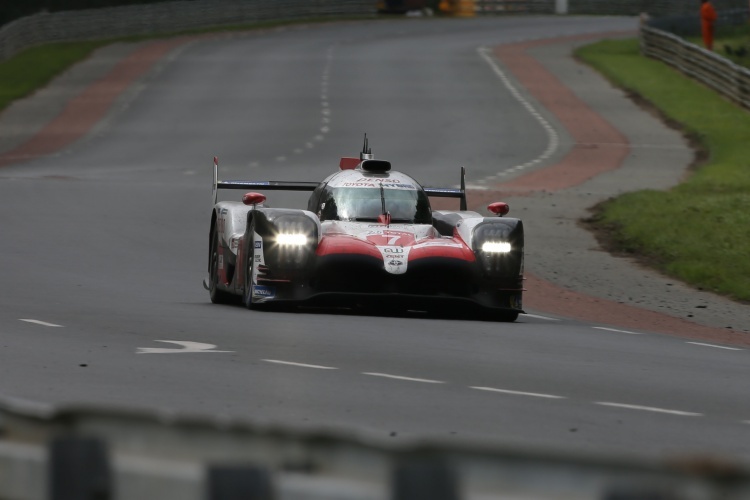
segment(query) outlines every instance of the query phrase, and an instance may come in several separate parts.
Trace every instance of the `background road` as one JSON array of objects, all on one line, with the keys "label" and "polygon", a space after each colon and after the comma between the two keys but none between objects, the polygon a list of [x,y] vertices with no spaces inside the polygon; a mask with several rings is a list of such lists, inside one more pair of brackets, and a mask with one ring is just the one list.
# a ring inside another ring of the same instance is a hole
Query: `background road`
[{"label": "background road", "polygon": [[[90,135],[57,155],[0,170],[0,283],[5,293],[0,308],[0,394],[44,402],[91,402],[255,418],[315,426],[341,426],[393,436],[471,436],[527,445],[654,454],[712,452],[750,458],[747,350],[696,344],[646,331],[611,330],[534,311],[513,324],[414,317],[401,318],[321,313],[265,313],[211,304],[200,283],[205,274],[210,201],[210,157],[220,156],[220,177],[281,180],[318,180],[336,169],[339,156],[358,154],[363,132],[368,132],[374,152],[428,185],[455,185],[460,164],[468,166],[470,183],[542,156],[549,145],[548,132],[507,89],[476,49],[529,39],[635,28],[635,21],[623,18],[532,17],[467,20],[401,20],[320,25],[195,41],[171,54],[118,101],[115,109]],[[162,341],[197,342],[224,352],[154,353],[144,349],[180,349],[180,345]],[[270,206],[301,205],[299,194],[269,193]]]}]

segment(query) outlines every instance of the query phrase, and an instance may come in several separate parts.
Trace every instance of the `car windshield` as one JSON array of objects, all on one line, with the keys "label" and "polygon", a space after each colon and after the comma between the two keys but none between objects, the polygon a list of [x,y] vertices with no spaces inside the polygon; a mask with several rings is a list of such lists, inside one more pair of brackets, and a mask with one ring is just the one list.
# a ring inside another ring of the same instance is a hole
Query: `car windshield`
[{"label": "car windshield", "polygon": [[432,224],[429,201],[425,193],[421,190],[366,188],[330,188],[325,190],[324,194],[321,199],[320,212],[320,220],[377,221],[379,215],[383,214],[383,199],[385,203],[385,211],[390,213],[392,222]]}]

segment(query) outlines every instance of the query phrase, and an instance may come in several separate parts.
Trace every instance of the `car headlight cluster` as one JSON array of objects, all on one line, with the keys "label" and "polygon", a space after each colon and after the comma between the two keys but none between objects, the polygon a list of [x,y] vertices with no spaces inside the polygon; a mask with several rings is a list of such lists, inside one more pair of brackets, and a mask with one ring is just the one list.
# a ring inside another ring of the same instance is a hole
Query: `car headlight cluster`
[{"label": "car headlight cluster", "polygon": [[308,239],[307,235],[299,233],[278,233],[276,236],[276,243],[281,246],[302,246],[308,244]]},{"label": "car headlight cluster", "polygon": [[490,253],[507,253],[511,252],[511,246],[510,242],[494,241],[483,242],[481,249],[483,252]]}]

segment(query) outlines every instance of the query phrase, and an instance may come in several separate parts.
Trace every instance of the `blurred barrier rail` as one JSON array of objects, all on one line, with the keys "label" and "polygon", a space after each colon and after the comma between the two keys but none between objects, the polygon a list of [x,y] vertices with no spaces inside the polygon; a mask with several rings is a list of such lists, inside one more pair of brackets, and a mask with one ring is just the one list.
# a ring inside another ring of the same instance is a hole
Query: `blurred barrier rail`
[{"label": "blurred barrier rail", "polygon": [[[678,69],[685,74],[699,81],[749,110],[750,108],[750,71],[715,53],[689,42],[679,36],[656,27],[670,27],[681,34],[694,35],[700,34],[698,22],[692,18],[653,19],[641,25],[640,38],[642,51],[645,55],[662,61]],[[727,20],[740,20],[746,22],[750,16],[749,11],[745,9],[722,13],[721,17]]]},{"label": "blurred barrier rail", "polygon": [[188,0],[167,2],[37,14],[18,19],[0,28],[0,62],[25,49],[37,45],[55,42],[88,40],[143,35],[161,34],[221,26],[234,26],[269,21],[286,21],[299,19],[349,17],[364,17],[376,14],[376,3],[371,0]]},{"label": "blurred barrier rail", "polygon": [[642,457],[576,453],[570,451],[511,447],[496,443],[467,439],[406,439],[331,428],[307,428],[227,419],[177,415],[101,407],[72,407],[57,408],[7,400],[0,403],[0,500],[144,500],[222,500],[245,498],[276,500],[415,500],[566,499],[633,500],[640,499],[735,500],[750,498],[750,470],[741,464],[705,458],[685,457],[668,461]]}]

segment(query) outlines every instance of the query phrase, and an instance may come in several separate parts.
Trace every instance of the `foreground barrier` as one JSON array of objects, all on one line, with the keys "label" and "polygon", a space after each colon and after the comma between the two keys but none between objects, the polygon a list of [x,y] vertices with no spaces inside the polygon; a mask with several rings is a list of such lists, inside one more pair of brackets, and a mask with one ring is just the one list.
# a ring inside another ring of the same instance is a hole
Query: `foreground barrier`
[{"label": "foreground barrier", "polygon": [[191,417],[98,407],[55,408],[13,401],[0,402],[0,500],[140,500],[147,499],[202,500],[256,499],[279,500],[447,500],[508,498],[629,500],[644,499],[723,500],[750,498],[750,470],[737,464],[702,458],[681,458],[662,461],[634,456],[626,457],[529,448],[520,449],[482,440],[433,439],[405,440],[340,429],[306,428],[219,418]]}]

